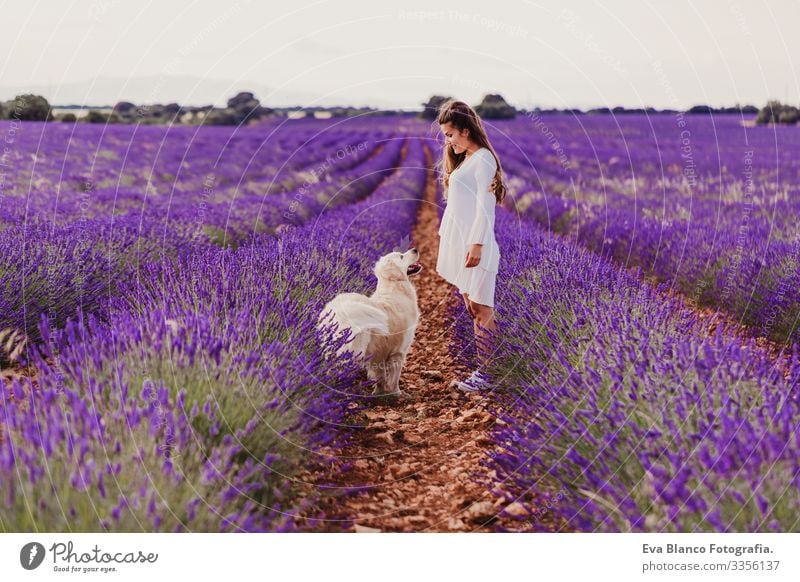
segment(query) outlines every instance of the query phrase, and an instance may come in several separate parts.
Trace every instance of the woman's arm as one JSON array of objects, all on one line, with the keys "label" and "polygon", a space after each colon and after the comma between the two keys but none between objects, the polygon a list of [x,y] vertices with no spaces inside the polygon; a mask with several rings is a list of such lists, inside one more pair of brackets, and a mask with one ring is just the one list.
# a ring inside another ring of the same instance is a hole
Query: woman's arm
[{"label": "woman's arm", "polygon": [[467,241],[469,245],[476,244],[481,245],[486,244],[491,240],[493,225],[491,219],[493,207],[496,203],[496,198],[489,188],[496,172],[497,165],[493,155],[489,150],[481,150],[477,155],[482,154],[481,158],[476,160],[475,171],[477,186],[476,192],[477,196],[477,206],[475,218]]},{"label": "woman's arm", "polygon": [[469,246],[468,251],[465,256],[465,267],[469,268],[477,266],[480,262],[482,255],[482,244],[473,244]]}]

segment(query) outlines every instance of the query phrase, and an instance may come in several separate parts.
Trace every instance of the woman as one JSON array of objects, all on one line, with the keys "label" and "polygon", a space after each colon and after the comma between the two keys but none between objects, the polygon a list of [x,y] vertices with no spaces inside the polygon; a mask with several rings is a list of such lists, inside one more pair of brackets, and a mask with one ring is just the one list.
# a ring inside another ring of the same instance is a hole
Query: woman
[{"label": "woman", "polygon": [[481,120],[469,105],[461,101],[449,100],[440,107],[437,120],[445,142],[444,152],[439,168],[443,183],[446,206],[439,229],[440,243],[436,269],[440,276],[457,287],[473,320],[479,367],[466,381],[458,382],[457,388],[467,391],[477,391],[489,387],[479,368],[487,366],[491,354],[490,337],[496,330],[494,315],[495,279],[498,271],[500,252],[494,235],[495,205],[503,201],[506,191],[498,158],[489,142]]}]

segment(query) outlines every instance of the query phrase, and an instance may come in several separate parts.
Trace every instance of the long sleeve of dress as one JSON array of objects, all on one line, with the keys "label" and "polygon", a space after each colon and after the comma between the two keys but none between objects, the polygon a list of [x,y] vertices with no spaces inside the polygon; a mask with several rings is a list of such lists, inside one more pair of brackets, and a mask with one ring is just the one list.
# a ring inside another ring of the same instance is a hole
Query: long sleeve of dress
[{"label": "long sleeve of dress", "polygon": [[475,160],[475,174],[477,182],[476,192],[477,196],[475,218],[468,239],[468,243],[485,245],[491,241],[493,235],[494,221],[494,207],[496,203],[496,199],[493,193],[489,191],[489,187],[494,177],[497,167],[494,157],[489,150],[483,150],[479,153],[485,154],[479,159]]}]

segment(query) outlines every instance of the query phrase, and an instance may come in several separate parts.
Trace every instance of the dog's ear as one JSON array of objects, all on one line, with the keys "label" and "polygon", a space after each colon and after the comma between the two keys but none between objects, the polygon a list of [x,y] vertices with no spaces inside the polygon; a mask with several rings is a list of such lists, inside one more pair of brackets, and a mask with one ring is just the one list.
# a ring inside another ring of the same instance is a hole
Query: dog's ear
[{"label": "dog's ear", "polygon": [[392,281],[401,281],[405,279],[406,275],[398,265],[391,261],[377,261],[374,272],[377,278],[380,279]]}]

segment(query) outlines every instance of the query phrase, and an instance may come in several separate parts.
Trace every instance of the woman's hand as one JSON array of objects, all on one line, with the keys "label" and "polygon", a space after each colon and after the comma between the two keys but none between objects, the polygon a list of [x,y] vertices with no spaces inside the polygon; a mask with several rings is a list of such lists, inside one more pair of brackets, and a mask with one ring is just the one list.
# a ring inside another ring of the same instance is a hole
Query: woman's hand
[{"label": "woman's hand", "polygon": [[480,262],[481,258],[482,248],[483,245],[479,244],[471,244],[465,258],[465,267],[469,268],[477,266]]}]

